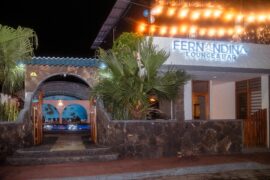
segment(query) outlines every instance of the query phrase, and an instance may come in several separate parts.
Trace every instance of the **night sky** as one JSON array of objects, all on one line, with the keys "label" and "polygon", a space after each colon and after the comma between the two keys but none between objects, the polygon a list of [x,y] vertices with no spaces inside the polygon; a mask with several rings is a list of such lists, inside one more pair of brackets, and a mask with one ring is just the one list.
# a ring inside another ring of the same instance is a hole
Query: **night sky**
[{"label": "night sky", "polygon": [[30,1],[24,0],[26,1],[16,1],[14,2],[8,1],[1,2],[0,19],[0,24],[10,26],[16,28],[20,26],[32,28],[36,31],[39,41],[39,46],[35,53],[36,56],[74,57],[94,57],[95,51],[90,49],[91,46],[101,27],[111,10],[116,0],[82,0],[56,1],[46,0]]}]

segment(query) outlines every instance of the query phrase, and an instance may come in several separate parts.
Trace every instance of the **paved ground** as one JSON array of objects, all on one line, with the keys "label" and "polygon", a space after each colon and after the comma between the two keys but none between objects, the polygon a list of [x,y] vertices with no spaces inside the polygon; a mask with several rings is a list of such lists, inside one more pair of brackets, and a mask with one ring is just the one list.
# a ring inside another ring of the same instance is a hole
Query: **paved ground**
[{"label": "paved ground", "polygon": [[68,164],[58,164],[29,166],[8,166],[4,165],[0,166],[0,179],[7,180],[43,179],[65,179],[69,180],[74,179],[117,179],[115,180],[123,179],[159,179],[157,180],[166,179],[172,180],[179,179],[257,179],[270,179],[270,152],[266,153],[256,153],[250,154],[201,156],[190,158],[185,158],[179,159],[175,157],[171,158],[149,159],[125,159],[107,162],[72,163]]},{"label": "paved ground", "polygon": [[225,172],[222,172],[210,174],[194,174],[178,176],[170,176],[155,178],[150,178],[145,180],[269,180],[270,178],[270,169],[262,169],[260,170],[241,170]]}]

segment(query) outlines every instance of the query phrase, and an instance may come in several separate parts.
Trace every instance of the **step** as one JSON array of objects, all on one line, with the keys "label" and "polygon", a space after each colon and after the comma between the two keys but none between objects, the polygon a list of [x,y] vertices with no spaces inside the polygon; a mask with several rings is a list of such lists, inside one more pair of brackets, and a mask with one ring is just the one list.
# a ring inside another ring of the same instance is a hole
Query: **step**
[{"label": "step", "polygon": [[24,149],[20,149],[15,152],[13,156],[16,157],[54,157],[58,156],[58,157],[77,156],[82,156],[93,155],[97,155],[109,153],[112,151],[110,147],[95,147],[97,148],[92,148],[81,150],[66,150],[58,151],[40,150],[34,150]]},{"label": "step", "polygon": [[107,153],[109,154],[92,155],[74,156],[60,157],[55,156],[43,157],[18,157],[14,156],[7,158],[7,163],[11,165],[30,165],[49,164],[67,163],[76,162],[99,162],[108,161],[117,160],[119,156],[119,154],[115,153]]}]

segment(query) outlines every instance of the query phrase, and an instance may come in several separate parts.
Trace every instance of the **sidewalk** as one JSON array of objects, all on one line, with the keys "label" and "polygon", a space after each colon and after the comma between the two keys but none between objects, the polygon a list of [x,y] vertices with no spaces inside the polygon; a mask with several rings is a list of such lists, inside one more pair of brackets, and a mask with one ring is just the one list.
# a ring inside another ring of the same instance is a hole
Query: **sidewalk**
[{"label": "sidewalk", "polygon": [[118,179],[141,179],[171,176],[179,176],[191,174],[210,173],[238,170],[259,170],[270,169],[270,152],[265,153],[240,154],[234,155],[215,155],[201,156],[189,158],[184,158],[180,159],[175,157],[170,158],[148,159],[127,159],[105,162],[95,162],[81,163],[61,164],[42,165],[34,166],[0,166],[0,179],[10,180],[40,179]]}]

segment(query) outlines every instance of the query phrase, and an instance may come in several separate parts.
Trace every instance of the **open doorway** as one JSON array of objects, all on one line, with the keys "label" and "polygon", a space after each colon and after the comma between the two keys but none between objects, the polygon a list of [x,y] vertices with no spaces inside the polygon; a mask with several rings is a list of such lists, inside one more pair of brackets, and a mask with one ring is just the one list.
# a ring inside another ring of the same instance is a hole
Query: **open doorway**
[{"label": "open doorway", "polygon": [[[42,82],[36,91],[32,99],[32,108],[35,108],[37,111],[37,117],[35,118],[32,113],[34,125],[34,135],[34,139],[38,139],[35,144],[42,144],[42,138],[46,135],[58,134],[58,140],[60,136],[62,141],[72,141],[76,142],[81,143],[81,137],[88,137],[84,140],[86,141],[90,140],[96,144],[96,125],[95,106],[89,99],[90,92],[90,88],[88,84],[82,79],[74,75],[64,74],[59,74],[53,76]],[[70,143],[66,143],[69,147],[70,147]],[[72,137],[71,134],[75,134]],[[64,134],[69,136],[62,135]],[[83,147],[83,145],[79,145]]]},{"label": "open doorway", "polygon": [[205,81],[193,80],[192,83],[192,99],[193,119],[205,120],[209,119],[209,81]]}]

